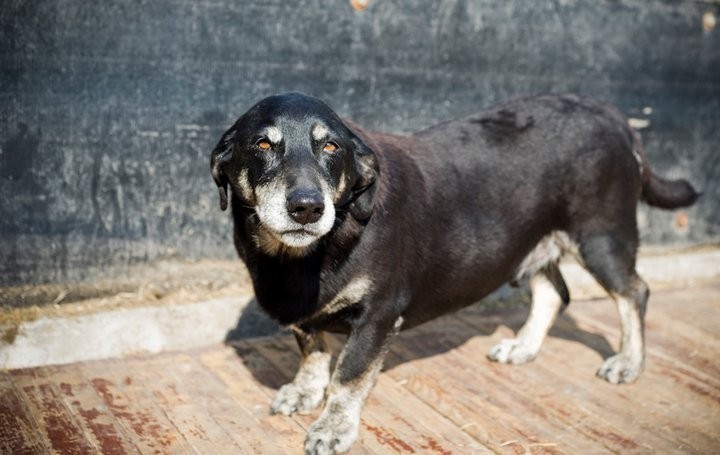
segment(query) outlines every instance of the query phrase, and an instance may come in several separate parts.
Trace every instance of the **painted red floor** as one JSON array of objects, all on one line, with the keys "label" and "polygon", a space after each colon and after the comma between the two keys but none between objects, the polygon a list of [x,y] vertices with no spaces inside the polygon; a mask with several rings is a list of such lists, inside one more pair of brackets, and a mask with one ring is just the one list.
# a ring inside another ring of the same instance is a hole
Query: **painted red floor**
[{"label": "painted red floor", "polygon": [[[527,312],[522,310],[486,316],[475,307],[400,334],[364,411],[359,440],[349,453],[402,454],[541,453],[720,453],[720,282],[696,287],[653,292],[647,318],[648,361],[646,371],[636,384],[613,386],[594,377],[594,372],[618,341],[619,325],[610,300],[574,301],[556,324],[539,357],[531,365],[507,366],[490,363],[484,356],[492,345],[519,328]],[[299,359],[292,336],[280,336],[197,350],[125,359],[0,372],[0,453],[17,454],[73,453],[270,454],[300,453],[305,430],[317,415],[290,417],[268,415],[269,403],[276,389],[291,378]]]}]

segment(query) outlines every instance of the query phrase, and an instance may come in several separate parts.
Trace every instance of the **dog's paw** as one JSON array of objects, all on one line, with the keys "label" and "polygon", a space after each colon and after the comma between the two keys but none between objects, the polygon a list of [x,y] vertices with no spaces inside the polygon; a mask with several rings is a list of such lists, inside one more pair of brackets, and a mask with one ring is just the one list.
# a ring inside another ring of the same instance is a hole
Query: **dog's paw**
[{"label": "dog's paw", "polygon": [[603,378],[612,384],[629,383],[635,381],[639,376],[643,369],[643,364],[642,360],[638,360],[622,354],[619,354],[612,357],[608,358],[597,372],[597,376]]},{"label": "dog's paw", "polygon": [[307,387],[293,383],[288,383],[281,387],[277,393],[271,404],[271,410],[272,414],[278,414],[291,415],[295,413],[304,414],[308,413],[317,408],[321,403],[324,397],[324,389]]},{"label": "dog's paw", "polygon": [[351,446],[357,437],[359,423],[353,422],[346,418],[345,414],[324,414],[319,419],[310,426],[305,442],[305,455],[328,455],[347,451]]},{"label": "dog's paw", "polygon": [[528,346],[521,340],[516,338],[517,339],[504,339],[490,350],[487,356],[489,360],[507,364],[522,364],[532,361],[537,355],[537,349],[534,349]]}]

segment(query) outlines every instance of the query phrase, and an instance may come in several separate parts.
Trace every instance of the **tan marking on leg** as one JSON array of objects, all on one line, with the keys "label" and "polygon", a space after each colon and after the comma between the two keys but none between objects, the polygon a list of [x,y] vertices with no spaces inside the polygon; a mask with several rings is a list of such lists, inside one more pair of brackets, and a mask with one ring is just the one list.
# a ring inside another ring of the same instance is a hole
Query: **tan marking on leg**
[{"label": "tan marking on leg", "polygon": [[630,298],[612,293],[611,297],[615,300],[621,324],[622,335],[619,353],[607,359],[596,374],[614,384],[632,382],[637,379],[644,368],[644,336],[643,315],[639,305],[645,302],[639,303]]},{"label": "tan marking on leg", "polygon": [[492,348],[488,356],[492,360],[505,363],[519,364],[529,362],[536,357],[547,334],[555,320],[562,304],[562,300],[552,284],[543,273],[537,273],[530,278],[530,285],[532,296],[532,302],[531,311],[527,321],[519,331],[515,339],[504,339],[497,345]]},{"label": "tan marking on leg", "polygon": [[305,414],[310,412],[320,405],[324,397],[325,391],[330,379],[330,368],[331,354],[327,352],[316,351],[311,353],[304,358],[298,371],[292,382],[282,386],[276,395],[271,405],[272,413],[290,415],[294,413]]},{"label": "tan marking on leg", "polygon": [[336,296],[333,300],[320,310],[320,314],[332,314],[350,306],[358,303],[369,293],[372,288],[372,282],[368,276],[360,276],[350,281]]},{"label": "tan marking on leg", "polygon": [[[361,376],[345,383],[341,383],[338,379],[338,370],[335,371],[328,389],[328,398],[322,413],[318,419],[310,426],[305,443],[305,452],[315,454],[327,454],[347,451],[357,437],[362,409],[365,402],[376,381],[383,364],[383,360],[387,350],[389,341],[399,330],[403,322],[403,317],[398,317],[395,322],[380,353],[371,363]],[[337,365],[341,365],[346,351],[342,351]]]}]

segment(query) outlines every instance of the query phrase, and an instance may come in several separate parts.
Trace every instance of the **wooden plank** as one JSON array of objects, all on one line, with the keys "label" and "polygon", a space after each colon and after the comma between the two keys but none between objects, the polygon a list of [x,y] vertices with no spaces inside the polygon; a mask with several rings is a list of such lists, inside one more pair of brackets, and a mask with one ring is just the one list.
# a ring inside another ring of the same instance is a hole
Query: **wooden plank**
[{"label": "wooden plank", "polygon": [[[472,398],[466,399],[458,394],[452,379],[434,377],[424,372],[429,368],[434,368],[432,362],[424,362],[420,360],[405,362],[398,360],[395,367],[383,373],[392,378],[415,396],[430,406],[438,413],[479,442],[497,452],[502,452],[512,449],[513,444],[503,446],[502,442],[513,441],[517,433],[491,416],[496,414],[493,404],[489,404],[482,409],[476,407],[476,401]],[[447,375],[452,376],[452,371],[444,371]],[[388,356],[395,357],[396,353],[392,352]]]},{"label": "wooden plank", "polygon": [[[649,366],[638,381],[633,384],[613,385],[592,377],[590,373],[601,364],[583,353],[583,347],[578,345],[574,352],[568,350],[568,344],[550,337],[536,362],[540,368],[548,370],[548,376],[556,375],[558,384],[562,383],[568,399],[579,402],[597,418],[610,422],[623,431],[620,435],[656,450],[669,447],[684,451],[702,453],[699,449],[703,445],[697,438],[705,439],[698,430],[692,430],[694,425],[693,420],[698,420],[712,426],[713,419],[707,414],[712,409],[702,406],[697,406],[698,402],[686,394],[678,394],[675,387],[653,366]],[[694,409],[692,416],[686,416],[686,411]],[[655,362],[650,357],[647,364],[651,365]],[[720,422],[716,411],[715,422]],[[558,349],[557,345],[562,343],[562,349]],[[582,371],[582,375],[577,374],[578,370]],[[569,365],[568,358],[573,359]]]},{"label": "wooden plank", "polygon": [[193,449],[184,439],[177,429],[165,415],[163,410],[157,406],[149,392],[134,377],[136,359],[128,358],[121,361],[106,361],[77,364],[81,372],[99,396],[132,445],[141,453],[163,454],[176,453],[194,453]]},{"label": "wooden plank", "polygon": [[[719,394],[714,380],[705,374],[683,364],[682,360],[668,357],[666,353],[648,347],[646,370],[636,384],[620,386],[620,389],[632,388],[630,401],[636,404],[633,408],[635,415],[647,411],[648,431],[656,431],[660,436],[674,440],[681,444],[702,452],[705,448],[712,447],[717,441],[717,425],[720,420]],[[594,319],[587,319],[583,316],[578,317],[576,310],[575,314],[581,328],[608,334],[617,330],[606,326]],[[582,356],[578,356],[576,363],[581,364],[583,360]],[[593,365],[586,365],[585,369],[590,369]],[[620,391],[613,391],[614,396]]]},{"label": "wooden plank", "polygon": [[199,377],[193,376],[203,372],[195,368],[194,361],[188,356],[177,352],[141,360],[134,363],[133,376],[137,382],[149,392],[155,402],[189,445],[199,454],[237,454],[245,444],[231,438],[218,424],[208,412],[206,397],[221,396],[224,391],[211,382],[199,382]]},{"label": "wooden plank", "polygon": [[[289,334],[265,339],[253,346],[254,351],[263,358],[267,365],[275,370],[276,385],[272,391],[271,400],[279,387],[292,380],[300,363],[300,354],[293,337]],[[361,430],[358,439],[353,446],[353,450],[359,453],[384,453],[388,450],[383,443],[374,438],[366,439],[364,434]],[[322,404],[317,410],[306,415],[295,414],[291,418],[299,423],[303,429],[302,435],[304,440],[307,430],[319,415],[322,410]],[[287,418],[291,417],[277,416]]]},{"label": "wooden plank", "polygon": [[[519,377],[505,377],[499,380],[495,377],[497,368],[495,364],[479,365],[473,357],[480,357],[485,364],[484,352],[473,348],[474,355],[458,356],[456,352],[463,343],[470,343],[472,330],[451,318],[445,318],[437,324],[431,323],[404,334],[400,343],[393,345],[392,352],[401,357],[401,361],[389,372],[400,380],[405,375],[413,392],[424,395],[427,402],[486,445],[499,452],[508,453],[525,453],[530,450],[542,453],[586,453],[589,447],[586,441],[577,438],[572,428],[562,422],[553,421],[544,409],[517,392],[523,385]],[[436,352],[439,343],[447,350],[441,355],[423,358],[423,352]],[[513,372],[508,369],[507,375],[512,376]]]},{"label": "wooden plank", "polygon": [[[408,414],[417,416],[413,409],[419,407],[419,411],[434,414],[439,420],[436,424],[442,427],[443,417],[437,414],[423,403],[406,392],[404,401],[393,395],[385,386],[380,385],[372,391],[361,416],[361,428],[358,440],[354,446],[354,450],[366,449],[373,453],[421,453],[431,448],[441,452],[447,452],[442,446],[448,442],[434,429],[424,428],[411,419],[407,418]],[[295,341],[290,337],[279,337],[271,342],[266,342],[257,346],[258,351],[283,374],[284,381],[290,381],[300,361],[300,357]],[[482,453],[486,450],[471,439],[457,435],[463,439],[467,448],[475,448],[471,453]],[[341,347],[336,337],[330,340],[337,353]],[[319,414],[319,408],[306,423],[311,423]],[[379,381],[382,385],[388,381],[382,377]],[[397,408],[407,408],[406,412]],[[299,416],[299,418],[307,419],[307,417]]]},{"label": "wooden plank", "polygon": [[566,437],[561,434],[552,434],[518,417],[515,409],[509,410],[500,402],[486,397],[473,387],[483,388],[477,379],[473,378],[474,386],[468,387],[459,381],[454,371],[446,368],[441,372],[437,372],[438,366],[434,364],[424,367],[417,359],[409,362],[400,364],[387,373],[412,393],[456,425],[460,429],[487,447],[498,453],[524,454],[529,453],[571,453],[562,448],[558,441]]},{"label": "wooden plank", "polygon": [[[364,426],[378,439],[382,438],[390,442],[397,440],[406,442],[401,448],[413,447],[417,453],[436,453],[440,454],[461,453],[486,454],[494,452],[456,426],[452,422],[414,394],[389,375],[381,374],[375,388],[368,399],[366,408],[367,416],[363,418]],[[383,427],[373,428],[366,422],[374,418],[383,423]]]},{"label": "wooden plank", "polygon": [[[677,445],[673,439],[669,437],[665,430],[660,430],[647,421],[645,412],[636,402],[634,394],[637,385],[613,385],[599,379],[593,375],[602,362],[602,358],[578,343],[568,342],[573,334],[568,334],[563,341],[555,336],[548,337],[538,358],[532,364],[505,367],[534,370],[538,372],[537,379],[557,387],[559,393],[546,405],[554,407],[561,413],[566,412],[570,409],[578,409],[574,413],[581,412],[594,422],[601,422],[603,425],[588,426],[587,430],[596,434],[602,440],[609,439],[626,446],[629,452],[652,450],[657,447],[666,447]],[[556,328],[554,332],[558,334],[561,330]]]},{"label": "wooden plank", "polygon": [[20,396],[14,385],[8,372],[2,372],[0,376],[0,453],[24,455],[43,454],[49,452],[51,445],[45,434],[41,432],[39,424],[28,407],[26,397]]},{"label": "wooden plank", "polygon": [[[277,433],[273,432],[264,421],[272,418],[268,412],[269,408],[263,394],[258,392],[242,380],[235,378],[231,379],[230,386],[216,375],[202,361],[215,354],[207,350],[192,353],[194,363],[189,372],[196,380],[196,395],[201,397],[202,405],[217,423],[222,426],[225,430],[241,448],[240,453],[256,454],[261,453],[286,453],[290,450],[277,437]],[[206,392],[206,385],[216,392],[210,393]],[[296,428],[295,422],[287,422],[291,428]],[[230,356],[234,356],[229,349],[223,348]],[[298,434],[302,432],[301,428],[297,427]],[[222,368],[223,362],[218,365]],[[242,405],[236,401],[241,400]]]},{"label": "wooden plank", "polygon": [[209,350],[198,354],[198,360],[225,388],[225,393],[237,408],[237,413],[231,417],[236,424],[244,428],[243,435],[250,453],[259,454],[283,454],[300,450],[303,444],[305,431],[298,421],[284,416],[272,416],[269,412],[269,404],[274,392],[267,382],[273,384],[277,382],[278,373],[258,354],[248,347],[248,343],[242,343],[238,350],[227,348]]},{"label": "wooden plank", "polygon": [[[720,301],[719,285],[711,285],[684,295],[680,290],[654,293],[648,315],[648,360],[646,370],[636,384],[615,386],[593,377],[602,360],[613,353],[619,334],[619,323],[611,301],[575,302],[557,322],[536,361],[522,366],[499,365],[485,360],[486,351],[503,337],[509,337],[523,324],[527,310],[488,316],[475,307],[400,334],[362,414],[360,437],[350,452],[354,454],[419,453],[534,453],[714,453],[720,443],[720,366],[720,335],[710,330],[720,319],[719,313],[714,311]],[[214,453],[283,454],[301,451],[306,430],[321,411],[305,416],[269,416],[269,404],[277,389],[292,378],[299,363],[299,353],[291,336],[241,342],[233,348],[222,346],[180,353],[0,373],[0,453]],[[342,342],[331,336],[330,344],[338,350]]]},{"label": "wooden plank", "polygon": [[[720,352],[715,352],[711,346],[702,344],[709,338],[704,334],[699,333],[681,322],[663,321],[667,326],[658,330],[658,321],[664,319],[661,314],[648,315],[648,325],[654,327],[646,329],[646,347],[648,355],[658,360],[660,365],[665,366],[669,374],[675,374],[680,373],[693,388],[706,389],[701,395],[715,402],[720,404],[720,370],[715,359],[720,358]],[[572,314],[578,324],[583,324],[587,329],[607,334],[608,338],[616,340],[620,337],[619,322],[614,318],[601,314],[589,304],[576,309]]]},{"label": "wooden plank", "polygon": [[718,343],[718,327],[720,327],[720,311],[716,311],[720,300],[720,284],[715,283],[700,285],[695,285],[682,288],[658,292],[654,292],[651,285],[651,293],[648,308],[648,315],[659,314],[671,321],[680,321],[703,332],[706,336],[699,339],[709,337],[716,347]]},{"label": "wooden plank", "polygon": [[86,438],[82,427],[73,413],[64,404],[57,386],[52,382],[51,375],[58,367],[47,367],[43,369],[31,369],[13,370],[10,377],[39,425],[39,432],[48,438],[52,452],[67,454],[82,454],[95,453],[99,451],[99,447]]},{"label": "wooden plank", "polygon": [[[596,355],[610,356],[613,351],[605,336],[609,329],[603,326],[584,326],[565,316],[556,325],[534,365],[547,370],[545,374],[549,376],[542,382],[564,384],[566,388],[574,381],[585,396],[574,400],[594,414],[624,431],[611,437],[631,439],[634,435],[644,445],[663,447],[685,447],[689,450],[699,450],[717,440],[717,431],[714,436],[710,433],[720,420],[717,416],[718,407],[706,402],[706,406],[695,407],[688,418],[677,419],[684,413],[671,412],[666,415],[666,419],[658,419],[671,403],[699,403],[695,397],[677,391],[677,386],[667,379],[677,374],[678,362],[671,359],[667,362],[659,361],[666,369],[658,374],[658,385],[644,386],[637,390],[635,385],[615,386],[601,382],[593,384],[592,376],[603,360]],[[600,301],[592,302],[574,302],[570,311],[571,315],[589,305],[597,312]],[[702,379],[694,378],[697,382],[692,387],[702,395],[709,396],[711,391],[700,389],[703,385]],[[554,365],[545,365],[544,361],[554,348],[557,354]],[[502,327],[496,338],[512,336],[512,331]],[[519,322],[513,316],[507,325],[518,327],[522,324],[523,314]],[[653,361],[653,350],[649,351],[648,365],[657,366],[657,360]],[[579,342],[554,344],[558,336],[566,340]],[[688,427],[692,428],[693,440],[686,439]],[[647,405],[654,400],[664,403],[655,407]],[[606,310],[614,311],[612,302],[607,301]],[[654,373],[646,371],[640,381],[646,381],[646,377]],[[585,344],[598,351],[594,353],[579,343]],[[568,365],[568,359],[572,359],[572,365]],[[562,331],[563,324],[569,329]],[[525,370],[530,365],[519,367]],[[641,426],[644,418],[647,425]],[[677,341],[669,339],[669,344]]]},{"label": "wooden plank", "polygon": [[[425,405],[408,394],[406,403],[397,402],[389,397],[386,389],[377,386],[371,393],[361,416],[361,428],[358,440],[353,446],[353,450],[367,450],[371,453],[421,453],[431,447],[441,450],[446,441],[435,430],[423,429],[415,422],[405,419],[406,415],[395,408],[399,406],[407,406],[412,409],[413,400],[418,407]],[[256,350],[278,369],[285,383],[291,380],[300,362],[300,356],[294,339],[288,336],[274,338],[255,345]],[[307,426],[318,416],[321,410],[319,409],[308,416],[293,416]],[[477,453],[482,453],[476,443],[466,438],[467,446],[474,445],[478,447]],[[340,347],[335,338],[334,344],[338,352]],[[424,412],[435,413],[429,408],[425,407]]]},{"label": "wooden plank", "polygon": [[132,443],[123,433],[122,429],[93,387],[88,383],[78,365],[65,365],[61,367],[45,368],[36,370],[37,374],[52,382],[58,389],[60,393],[58,398],[62,400],[65,406],[75,417],[82,430],[84,437],[90,441],[101,453],[113,455],[120,454],[139,453],[137,448]]},{"label": "wooden plank", "polygon": [[[608,450],[626,451],[630,448],[639,451],[647,450],[644,445],[633,440],[631,434],[625,436],[622,425],[616,425],[614,419],[609,421],[595,418],[595,414],[583,400],[576,400],[565,403],[559,398],[556,384],[562,384],[563,377],[559,377],[550,370],[544,371],[533,364],[516,367],[490,363],[483,359],[486,364],[484,368],[478,368],[476,380],[483,378],[496,394],[505,387],[512,387],[512,396],[506,397],[507,401],[505,406],[509,409],[517,409],[525,407],[525,425],[547,425],[547,431],[555,435],[562,435],[567,433],[553,428],[558,425],[573,429],[576,435],[567,437],[566,441],[576,445],[584,436],[588,444],[605,445]],[[512,331],[503,327],[492,338],[470,338],[460,343],[467,335],[460,335],[457,347],[441,357],[441,362],[445,358],[457,357],[458,361],[470,359],[479,354],[483,357],[490,347],[501,338],[513,336]],[[463,328],[456,325],[444,328],[442,332],[447,333],[462,334]],[[436,340],[444,335],[428,334],[425,339]],[[594,368],[583,380],[594,381]],[[449,320],[446,324],[452,325],[453,321]],[[667,441],[658,440],[663,444]]]},{"label": "wooden plank", "polygon": [[[664,308],[671,306],[667,300],[674,300],[676,296],[659,293],[653,296],[647,313],[645,336],[648,351],[653,351],[656,355],[682,362],[689,368],[693,369],[695,374],[700,376],[720,389],[720,364],[716,361],[720,356],[720,336],[711,334],[681,319],[674,318],[664,313]],[[607,300],[588,302],[575,302],[571,308],[573,316],[589,324],[601,324],[598,329],[606,332],[611,340],[618,340],[620,336],[620,323],[613,303]],[[720,304],[720,294],[713,299],[703,299],[703,302],[710,302],[716,306]],[[705,312],[711,320],[716,311],[709,307]]]},{"label": "wooden plank", "polygon": [[[371,392],[362,413],[359,443],[374,451],[404,451],[422,453],[489,453],[493,452],[459,429],[443,416],[387,375],[381,374],[375,387]],[[295,364],[300,361],[295,341],[287,336],[279,340],[285,344],[287,353],[296,353],[291,361],[288,357],[287,364]],[[328,338],[329,345],[336,352],[340,351],[345,340],[333,336]],[[283,351],[278,346],[275,351]]]}]

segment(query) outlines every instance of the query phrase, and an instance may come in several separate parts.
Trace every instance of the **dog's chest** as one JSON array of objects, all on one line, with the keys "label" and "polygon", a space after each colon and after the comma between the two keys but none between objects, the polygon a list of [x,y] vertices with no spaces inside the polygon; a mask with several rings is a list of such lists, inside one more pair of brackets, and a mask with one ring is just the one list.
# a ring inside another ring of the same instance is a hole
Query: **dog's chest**
[{"label": "dog's chest", "polygon": [[307,318],[317,311],[320,292],[320,264],[315,261],[285,262],[261,258],[254,264],[249,264],[255,292],[258,302],[269,315],[283,324],[290,324]]},{"label": "dog's chest", "polygon": [[259,261],[250,268],[253,279],[257,301],[269,315],[283,324],[295,324],[303,322],[320,323],[329,323],[338,318],[343,319],[372,292],[373,283],[369,276],[359,274],[344,280],[337,272],[323,278],[321,263],[307,260],[288,263],[274,261]]}]

